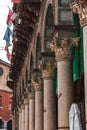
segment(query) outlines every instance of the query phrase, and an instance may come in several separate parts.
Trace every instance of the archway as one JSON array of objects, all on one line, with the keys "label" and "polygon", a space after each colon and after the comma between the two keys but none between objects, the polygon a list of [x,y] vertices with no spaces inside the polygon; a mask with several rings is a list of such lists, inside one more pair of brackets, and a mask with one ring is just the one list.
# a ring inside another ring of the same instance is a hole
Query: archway
[{"label": "archway", "polygon": [[45,46],[45,50],[49,51],[50,49],[49,44],[50,46],[51,41],[53,40],[52,31],[54,24],[53,10],[53,8],[51,4],[48,6],[46,17],[45,24],[44,38]]},{"label": "archway", "polygon": [[36,66],[37,68],[40,63],[41,51],[41,43],[39,35],[38,35],[37,39],[36,50]]},{"label": "archway", "polygon": [[32,74],[34,67],[34,63],[32,54],[31,52],[30,63],[30,79]]}]

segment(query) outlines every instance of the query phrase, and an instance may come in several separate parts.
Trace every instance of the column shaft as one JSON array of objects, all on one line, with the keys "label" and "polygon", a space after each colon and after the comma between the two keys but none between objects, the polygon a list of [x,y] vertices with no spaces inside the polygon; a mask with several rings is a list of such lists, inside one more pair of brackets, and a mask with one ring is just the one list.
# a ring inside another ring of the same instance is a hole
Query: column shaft
[{"label": "column shaft", "polygon": [[25,130],[28,130],[29,126],[29,108],[28,104],[29,103],[25,104]]},{"label": "column shaft", "polygon": [[17,130],[20,130],[20,111],[19,114],[19,129]]},{"label": "column shaft", "polygon": [[22,111],[20,114],[20,129],[18,130],[22,130]]},{"label": "column shaft", "polygon": [[15,130],[15,117],[13,113],[12,120],[12,130]]},{"label": "column shaft", "polygon": [[69,114],[69,111],[71,104],[73,100],[73,85],[72,74],[72,70],[71,61],[67,60],[63,61],[57,62],[57,66],[58,70],[57,68],[58,78],[58,95],[62,94],[61,95],[60,98],[58,100],[58,129],[60,130],[64,130],[64,129],[68,130],[69,128],[69,116],[68,118]]},{"label": "column shaft", "polygon": [[14,130],[16,130],[16,113],[14,108]]},{"label": "column shaft", "polygon": [[19,129],[17,130],[20,130],[21,120],[21,113],[19,109]]},{"label": "column shaft", "polygon": [[43,130],[43,101],[42,96],[43,98],[42,94],[42,90],[38,91],[36,91],[35,94],[35,130]]},{"label": "column shaft", "polygon": [[85,111],[86,125],[86,130],[87,130],[87,27],[86,25],[83,29],[83,32],[84,36],[83,34],[84,44],[84,76],[85,74],[84,78],[85,82],[84,80],[85,84]]},{"label": "column shaft", "polygon": [[22,110],[22,125],[21,123],[22,127],[22,130],[25,130],[25,110],[23,105]]},{"label": "column shaft", "polygon": [[35,130],[35,100],[34,99],[30,99],[29,102],[29,130]]},{"label": "column shaft", "polygon": [[56,114],[56,96],[55,91],[54,80],[52,79],[44,79],[44,130],[56,130],[57,129]]},{"label": "column shaft", "polygon": [[23,129],[22,128],[21,126],[22,124],[22,112],[23,111],[19,110],[19,130]]}]

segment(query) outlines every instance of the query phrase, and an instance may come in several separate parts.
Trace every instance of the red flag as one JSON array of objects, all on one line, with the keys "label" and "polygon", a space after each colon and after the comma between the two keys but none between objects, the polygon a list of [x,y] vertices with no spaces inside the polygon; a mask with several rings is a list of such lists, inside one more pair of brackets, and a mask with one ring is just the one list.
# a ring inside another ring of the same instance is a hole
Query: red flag
[{"label": "red flag", "polygon": [[12,0],[13,3],[20,3],[20,0]]},{"label": "red flag", "polygon": [[7,22],[6,22],[8,26],[11,26],[13,22],[17,15],[16,13],[15,13],[11,10],[10,9],[7,17]]},{"label": "red flag", "polygon": [[5,46],[5,51],[9,52],[8,46]]},{"label": "red flag", "polygon": [[12,56],[11,55],[9,51],[9,50],[8,46],[5,46],[6,55],[8,60],[9,61],[10,61]]},{"label": "red flag", "polygon": [[9,62],[11,60],[11,56],[10,52],[7,52],[7,58]]}]

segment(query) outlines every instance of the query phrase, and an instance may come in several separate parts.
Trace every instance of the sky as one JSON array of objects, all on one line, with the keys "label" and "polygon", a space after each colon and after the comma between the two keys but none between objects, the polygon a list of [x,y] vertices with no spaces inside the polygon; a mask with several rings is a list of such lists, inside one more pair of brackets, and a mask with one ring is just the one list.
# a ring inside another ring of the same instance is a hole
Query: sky
[{"label": "sky", "polygon": [[[9,62],[6,56],[6,51],[4,50],[5,46],[5,42],[6,44],[5,40],[3,40],[4,35],[7,28],[6,19],[7,21],[7,16],[9,11],[8,6],[12,9],[13,3],[12,4],[11,0],[0,0],[0,59],[6,62],[10,63],[10,60]],[[10,53],[12,49],[12,45],[10,48]],[[11,38],[12,38],[12,37],[11,36]],[[12,44],[12,43],[11,42],[11,44]]]}]

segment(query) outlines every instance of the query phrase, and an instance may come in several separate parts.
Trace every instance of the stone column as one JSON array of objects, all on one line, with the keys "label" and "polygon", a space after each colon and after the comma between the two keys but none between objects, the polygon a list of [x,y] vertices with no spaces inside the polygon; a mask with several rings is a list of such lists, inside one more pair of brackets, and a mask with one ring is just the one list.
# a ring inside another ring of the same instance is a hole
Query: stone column
[{"label": "stone column", "polygon": [[79,38],[74,38],[76,39],[72,38],[71,39],[65,38],[60,38],[62,39],[57,39],[52,42],[51,47],[52,51],[56,52],[55,53],[55,55],[57,63],[57,68],[58,80],[57,78],[58,82],[58,130],[69,130],[69,110],[71,105],[73,101],[73,82],[72,75],[73,77],[72,72],[72,66],[71,61],[73,57],[72,56],[72,48],[78,45]]},{"label": "stone column", "polygon": [[21,107],[22,111],[22,125],[21,123],[22,127],[22,130],[25,130],[25,107],[23,103]]},{"label": "stone column", "polygon": [[29,128],[29,103],[28,99],[24,99],[25,111],[25,130],[28,130]]},{"label": "stone column", "polygon": [[35,130],[43,130],[43,99],[42,84],[41,74],[39,70],[40,69],[34,69],[33,71],[32,82],[34,87],[35,93]]},{"label": "stone column", "polygon": [[14,128],[14,115],[12,115],[12,130],[16,130]]},{"label": "stone column", "polygon": [[22,130],[22,111],[20,107],[19,110],[19,130]]},{"label": "stone column", "polygon": [[19,116],[18,105],[15,107],[15,129],[18,130],[19,128]]},{"label": "stone column", "polygon": [[57,122],[56,118],[57,120],[56,115],[57,115],[56,110],[56,97],[55,86],[54,82],[55,72],[54,74],[55,66],[54,57],[53,53],[49,52],[45,53],[43,53],[42,56],[42,61],[40,65],[40,69],[42,73],[43,83],[43,97],[44,103],[43,101],[44,109],[43,107],[44,111],[44,113],[43,117],[44,115],[43,128],[45,130],[57,130]]},{"label": "stone column", "polygon": [[78,14],[81,26],[83,27],[83,39],[84,45],[83,43],[84,47],[84,82],[85,92],[84,90],[85,96],[85,116],[86,120],[85,118],[86,122],[86,130],[87,130],[87,1],[83,0],[78,0],[80,1],[75,0],[74,2],[70,4],[70,5],[72,12]]},{"label": "stone column", "polygon": [[29,130],[35,130],[35,98],[34,91],[33,90],[29,92]]},{"label": "stone column", "polygon": [[15,108],[13,111],[12,122],[12,130],[15,130]]}]

